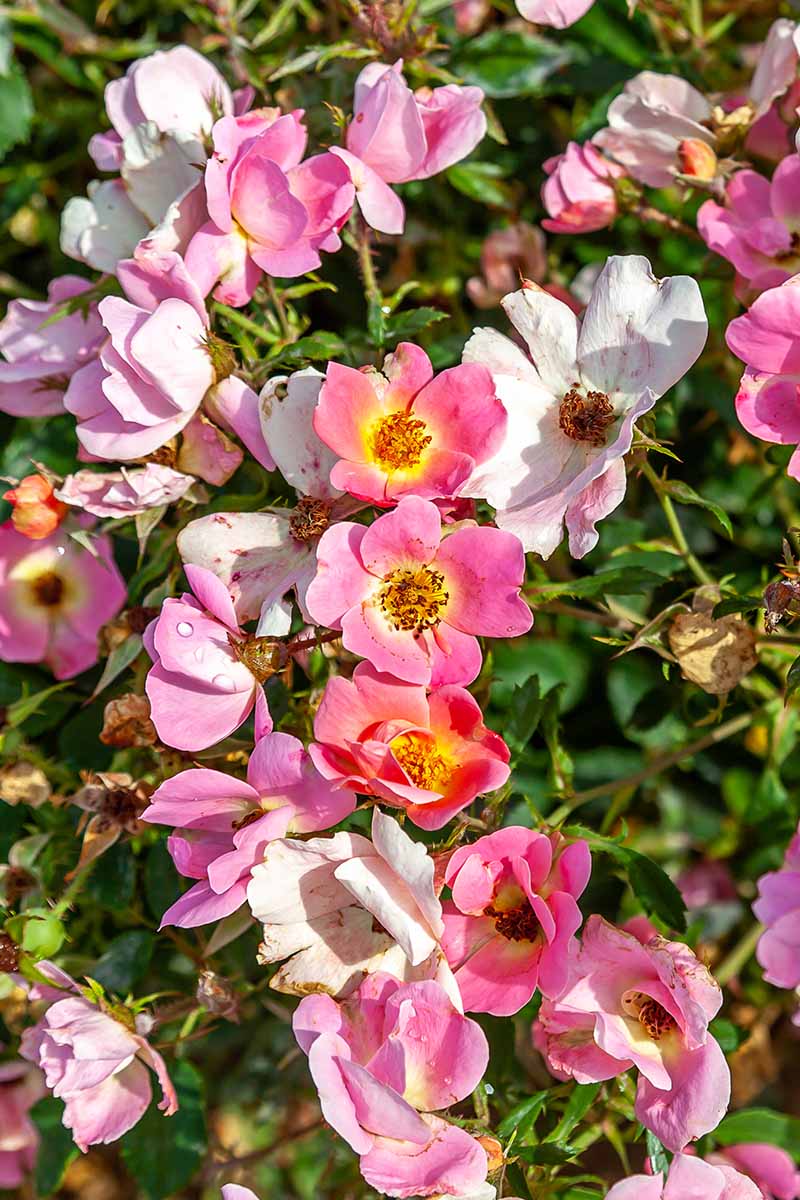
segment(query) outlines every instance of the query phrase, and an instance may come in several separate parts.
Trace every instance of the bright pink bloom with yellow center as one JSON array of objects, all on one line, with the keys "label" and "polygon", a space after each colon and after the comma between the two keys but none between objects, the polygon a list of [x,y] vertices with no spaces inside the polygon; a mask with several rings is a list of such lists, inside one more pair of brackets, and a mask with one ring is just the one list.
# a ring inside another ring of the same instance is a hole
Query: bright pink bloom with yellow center
[{"label": "bright pink bloom with yellow center", "polygon": [[18,532],[10,521],[0,526],[0,657],[10,662],[46,663],[58,679],[70,678],[93,665],[98,659],[97,639],[100,627],[118,613],[126,597],[126,587],[113,559],[110,539],[102,535],[92,540],[96,556],[81,547],[61,529],[35,542]]},{"label": "bright pink bloom with yellow center", "polygon": [[465,1009],[505,1016],[519,1011],[539,987],[548,996],[558,995],[567,981],[567,953],[582,919],[576,900],[585,889],[591,872],[591,858],[586,842],[567,844],[559,834],[545,835],[523,827],[511,827],[500,830],[454,852],[447,865],[445,880],[452,890],[452,901],[444,904],[445,933],[442,944],[460,988]]},{"label": "bright pink bloom with yellow center", "polygon": [[328,995],[306,996],[296,1010],[293,1021],[294,1034],[309,1060],[309,1068],[319,1093],[323,1116],[361,1157],[360,1166],[366,1182],[380,1192],[397,1197],[442,1194],[470,1196],[486,1178],[487,1162],[484,1150],[467,1132],[432,1115],[466,1097],[476,1087],[488,1064],[488,1044],[479,1024],[458,1012],[442,987],[432,980],[404,984],[385,973],[377,973],[367,978],[353,996],[339,1003]]},{"label": "bright pink bloom with yellow center", "polygon": [[462,364],[434,376],[428,354],[410,343],[401,343],[393,355],[386,357],[382,373],[370,368],[358,370],[330,362],[313,422],[317,434],[340,458],[331,471],[332,486],[376,505],[390,506],[404,495],[412,494],[428,499],[453,497],[477,464],[487,460],[499,447],[506,427],[506,412],[496,395],[491,375],[481,364]]},{"label": "bright pink bloom with yellow center", "polygon": [[509,776],[509,751],[501,737],[484,727],[480,706],[464,688],[446,685],[427,694],[424,686],[401,682],[364,663],[358,665],[351,680],[336,676],[329,680],[314,722],[316,742],[309,751],[321,775],[341,786],[379,797],[387,803],[405,809],[413,823],[425,829],[439,829],[479,795],[503,786]]},{"label": "bright pink bloom with yellow center", "polygon": [[532,613],[519,594],[525,567],[522,546],[517,537],[490,527],[465,526],[442,538],[440,510],[430,501],[410,496],[368,527],[341,521],[324,532],[317,549],[318,571],[308,590],[306,602],[313,621],[341,631],[344,647],[368,659],[377,670],[406,681],[425,684],[468,683],[476,678],[482,661],[476,636],[509,637],[526,632],[532,624]]}]

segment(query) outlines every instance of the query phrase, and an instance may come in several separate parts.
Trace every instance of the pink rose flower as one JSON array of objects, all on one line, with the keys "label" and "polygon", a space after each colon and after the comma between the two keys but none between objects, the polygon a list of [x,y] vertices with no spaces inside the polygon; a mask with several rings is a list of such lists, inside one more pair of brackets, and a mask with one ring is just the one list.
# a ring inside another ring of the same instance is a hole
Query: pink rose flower
[{"label": "pink rose flower", "polygon": [[433,981],[404,984],[384,973],[370,976],[351,998],[338,1003],[328,995],[306,996],[294,1013],[293,1028],[300,1047],[308,1055],[310,1072],[318,1091],[324,1118],[360,1157],[360,1170],[367,1183],[381,1193],[397,1197],[443,1194],[466,1197],[486,1179],[487,1161],[483,1148],[466,1131],[431,1115],[467,1097],[476,1086],[488,1065],[488,1045],[480,1025],[458,1012],[443,989]]},{"label": "pink rose flower", "polygon": [[399,979],[438,979],[460,1009],[460,995],[438,944],[443,932],[442,909],[434,882],[434,864],[423,845],[412,840],[395,821],[375,807],[372,819],[372,841],[356,833],[340,832],[328,838],[274,840],[265,847],[263,861],[254,867],[246,895],[254,917],[264,925],[258,961],[272,963],[288,959],[270,981],[270,986],[281,992],[303,995],[322,990],[332,995],[350,995],[368,974],[384,970]]},{"label": "pink rose flower", "polygon": [[227,1184],[222,1187],[221,1195],[223,1200],[259,1200],[255,1193],[250,1189],[241,1185],[231,1184]]},{"label": "pink rose flower", "polygon": [[216,743],[237,729],[255,708],[256,740],[273,729],[262,684],[274,672],[271,662],[262,662],[262,653],[270,651],[239,628],[230,594],[216,576],[202,567],[186,565],[185,572],[193,592],[165,600],[159,615],[145,630],[144,645],[154,662],[144,686],[151,705],[151,718],[162,741],[181,750],[200,750]]},{"label": "pink rose flower", "polygon": [[181,431],[194,415],[216,378],[207,343],[208,319],[202,297],[178,254],[140,251],[135,258],[120,264],[118,274],[129,300],[109,295],[98,307],[109,338],[98,359],[74,374],[64,399],[64,406],[77,417],[77,436],[86,455],[93,459],[123,460],[140,458],[153,452]]},{"label": "pink rose flower", "polygon": [[632,1176],[613,1186],[607,1194],[606,1200],[691,1200],[695,1198],[705,1200],[760,1200],[759,1190],[750,1180],[729,1166],[714,1165],[693,1156],[678,1154],[672,1160],[666,1180],[662,1174]]},{"label": "pink rose flower", "polygon": [[0,325],[0,350],[7,361],[0,363],[0,410],[13,416],[40,417],[57,415],[62,412],[64,391],[75,372],[95,358],[106,336],[95,303],[88,303],[85,314],[79,310],[48,325],[48,320],[69,300],[89,290],[92,284],[78,276],[64,275],[49,282],[47,301],[12,300]]},{"label": "pink rose flower", "polygon": [[550,218],[542,221],[543,228],[554,233],[586,233],[609,227],[617,216],[618,208],[613,180],[626,176],[624,168],[606,158],[589,142],[582,145],[571,141],[563,154],[546,160],[543,165],[548,177],[542,188],[542,200]]},{"label": "pink rose flower", "polygon": [[595,135],[593,142],[624,166],[632,177],[649,186],[662,188],[670,186],[680,171],[679,148],[681,143],[688,140],[704,142],[713,149],[715,138],[709,127],[712,115],[712,106],[700,92],[680,77],[644,71],[626,83],[623,92],[610,103],[607,116],[609,127]]},{"label": "pink rose flower", "polygon": [[759,940],[756,951],[757,960],[763,969],[765,980],[777,987],[791,989],[800,987],[800,826],[787,847],[782,867],[778,871],[768,872],[758,880],[758,897],[752,906],[754,914],[767,928]]},{"label": "pink rose flower", "polygon": [[193,477],[152,462],[140,469],[100,472],[82,470],[66,477],[54,494],[58,500],[101,518],[120,519],[143,513],[149,509],[172,503],[182,498],[195,481]]},{"label": "pink rose flower", "polygon": [[501,737],[484,727],[480,706],[464,688],[450,685],[427,692],[424,685],[406,683],[376,671],[370,664],[360,663],[350,680],[336,675],[329,679],[314,721],[315,743],[308,748],[320,773],[338,786],[378,797],[387,803],[405,809],[414,825],[430,830],[442,828],[455,814],[469,805],[477,796],[502,786],[509,776],[509,751]]},{"label": "pink rose flower", "polygon": [[515,0],[516,8],[525,19],[538,25],[544,25],[560,29],[568,27],[575,23],[592,7],[594,0]]},{"label": "pink rose flower", "polygon": [[597,521],[611,513],[624,498],[626,483],[624,457],[630,448],[636,421],[691,367],[703,348],[708,328],[699,287],[693,279],[683,275],[661,281],[654,278],[647,260],[640,256],[611,257],[596,279],[582,321],[568,305],[530,284],[505,298],[502,305],[527,349],[493,329],[477,329],[464,348],[464,361],[482,363],[491,371],[497,392],[509,415],[504,445],[461,489],[463,495],[486,497],[495,508],[498,527],[517,535],[526,549],[548,557],[561,541],[566,523],[571,556],[581,558],[598,543]]},{"label": "pink rose flower", "polygon": [[216,299],[236,306],[248,303],[263,272],[289,278],[320,267],[320,250],[337,251],[341,244],[338,233],[352,210],[354,191],[346,166],[329,152],[301,161],[308,140],[300,109],[282,117],[277,109],[259,109],[240,117],[223,117],[213,128],[214,152],[206,167],[205,184],[210,221],[195,234],[186,252],[187,266],[205,294],[214,289]]},{"label": "pink rose flower", "polygon": [[149,1069],[155,1072],[163,1094],[158,1107],[169,1117],[177,1111],[178,1101],[163,1059],[126,1017],[118,1019],[110,1008],[101,1009],[85,997],[78,984],[53,964],[41,961],[36,967],[52,981],[53,986],[35,985],[30,991],[31,1000],[49,1000],[49,1006],[36,1025],[23,1033],[20,1054],[43,1070],[47,1087],[65,1103],[63,1125],[72,1131],[74,1141],[84,1153],[91,1145],[115,1142],[138,1122],[153,1099]]},{"label": "pink rose flower", "polygon": [[473,304],[482,309],[495,307],[505,295],[518,287],[521,276],[539,283],[543,281],[547,273],[547,264],[545,239],[540,229],[521,221],[491,232],[483,242],[480,261],[482,276],[474,276],[467,280],[466,291]]},{"label": "pink rose flower", "polygon": [[366,222],[374,229],[389,234],[403,233],[405,215],[403,203],[388,185],[428,178],[445,170],[468,155],[482,139],[486,130],[486,117],[480,108],[484,96],[480,88],[451,85],[412,92],[402,77],[402,59],[390,66],[372,62],[362,70],[355,83],[353,115],[347,130],[346,149],[335,147],[330,151],[346,163],[353,181],[357,201]]},{"label": "pink rose flower", "polygon": [[499,446],[505,432],[506,415],[488,371],[478,364],[463,364],[435,375],[426,352],[412,344],[403,342],[384,362],[382,373],[373,368],[356,369],[329,362],[314,418],[314,429],[325,444],[339,457],[329,476],[334,487],[378,506],[390,506],[406,494],[431,499],[453,497],[478,464],[484,462]]},{"label": "pink rose flower", "polygon": [[264,848],[269,842],[287,835],[325,829],[346,818],[355,808],[355,797],[350,793],[335,790],[318,773],[299,739],[288,734],[272,731],[258,740],[249,758],[246,781],[205,767],[187,770],[165,781],[155,792],[141,820],[178,828],[169,840],[169,850],[180,874],[200,880],[163,914],[161,925],[193,927],[221,919],[236,911],[245,901],[251,868],[262,860]]},{"label": "pink rose flower", "polygon": [[93,538],[94,554],[83,548],[60,527],[48,537],[34,541],[15,530],[12,521],[0,525],[0,657],[9,662],[47,663],[57,679],[71,678],[93,665],[98,659],[98,634],[101,626],[115,617],[125,602],[127,591],[125,583],[113,559],[111,540],[104,534]]},{"label": "pink rose flower", "polygon": [[368,659],[377,670],[417,684],[469,683],[477,677],[482,660],[476,636],[511,637],[526,632],[532,624],[532,613],[519,594],[525,567],[522,548],[515,536],[490,527],[464,526],[442,538],[441,517],[433,502],[406,495],[397,507],[366,527],[343,521],[324,532],[317,549],[318,571],[307,592],[307,606],[314,622],[341,630],[344,647]]},{"label": "pink rose flower", "polygon": [[586,922],[580,950],[571,958],[568,984],[557,1000],[543,1000],[535,1030],[535,1041],[557,1078],[573,1078],[580,1083],[609,1079],[636,1066],[639,1072],[635,1106],[635,1117],[674,1153],[716,1127],[725,1113],[730,1100],[730,1072],[721,1049],[707,1028],[722,1004],[721,988],[686,946],[657,937],[642,945],[634,936],[612,926],[596,915]]},{"label": "pink rose flower", "polygon": [[796,82],[800,37],[796,22],[787,18],[778,18],[771,25],[766,38],[759,50],[756,68],[749,87],[748,98],[756,119],[763,117],[769,110],[774,101],[783,95]]},{"label": "pink rose flower", "polygon": [[795,246],[796,233],[800,225],[800,154],[791,154],[778,165],[771,182],[753,170],[739,170],[726,185],[724,206],[710,199],[702,205],[697,215],[698,230],[709,247],[730,262],[737,271],[739,292],[750,290],[757,292],[780,285],[800,269],[800,255]]},{"label": "pink rose flower", "polygon": [[29,1109],[46,1093],[41,1074],[26,1063],[18,1060],[0,1063],[0,1189],[15,1189],[22,1184],[26,1175],[35,1165],[39,1141],[39,1135],[29,1115]]},{"label": "pink rose flower", "polygon": [[445,881],[452,891],[452,900],[444,905],[445,932],[442,943],[462,996],[465,1009],[507,1016],[517,1012],[530,1000],[538,986],[545,996],[556,997],[566,985],[568,955],[582,917],[576,901],[586,887],[591,871],[591,856],[586,842],[567,843],[557,832],[549,836],[514,825],[478,839],[475,843],[458,848],[446,864]]},{"label": "pink rose flower", "polygon": [[[781,286],[762,293],[744,314],[729,323],[725,338],[730,349],[747,364],[736,398],[737,415],[744,428],[756,438],[780,444],[797,445],[800,441],[800,414],[798,410],[798,388],[800,384],[800,346],[796,334],[800,310],[800,275],[796,275]],[[800,454],[796,449],[786,468],[791,478],[800,479]]]},{"label": "pink rose flower", "polygon": [[681,872],[675,882],[688,909],[703,909],[711,905],[738,901],[738,893],[735,881],[726,863],[722,860],[704,859],[691,865]]},{"label": "pink rose flower", "polygon": [[800,1193],[800,1174],[791,1155],[774,1145],[763,1143],[744,1143],[717,1149],[706,1156],[706,1161],[722,1168],[727,1166],[749,1177],[755,1184],[762,1200],[796,1200]]}]

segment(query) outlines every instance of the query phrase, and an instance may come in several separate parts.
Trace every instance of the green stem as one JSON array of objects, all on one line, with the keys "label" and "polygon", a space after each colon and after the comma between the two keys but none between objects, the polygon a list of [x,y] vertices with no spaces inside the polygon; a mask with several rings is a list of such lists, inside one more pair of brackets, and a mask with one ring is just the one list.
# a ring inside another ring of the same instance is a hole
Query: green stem
[{"label": "green stem", "polygon": [[290,325],[282,299],[275,286],[272,277],[267,274],[266,279],[267,290],[278,320],[284,338],[288,343],[296,340]]},{"label": "green stem", "polygon": [[277,336],[260,325],[239,311],[219,302],[215,302],[213,308],[216,313],[247,331],[261,341],[273,344],[278,340]]},{"label": "green stem", "polygon": [[382,295],[379,287],[372,257],[371,238],[370,229],[362,216],[358,215],[355,238],[359,264],[367,300],[381,303]]},{"label": "green stem", "polygon": [[670,497],[664,489],[661,480],[649,463],[645,461],[640,468],[642,472],[651,484],[660,503],[676,545],[687,566],[691,571],[698,583],[702,585],[714,583],[714,580],[692,552],[684,534]]},{"label": "green stem", "polygon": [[765,928],[759,923],[755,923],[743,936],[714,972],[717,981],[722,987],[739,973],[753,955],[759,939]]},{"label": "green stem", "polygon": [[75,898],[82,888],[94,863],[95,860],[89,863],[76,874],[61,896],[59,900],[52,910],[52,914],[59,918],[63,917]]}]

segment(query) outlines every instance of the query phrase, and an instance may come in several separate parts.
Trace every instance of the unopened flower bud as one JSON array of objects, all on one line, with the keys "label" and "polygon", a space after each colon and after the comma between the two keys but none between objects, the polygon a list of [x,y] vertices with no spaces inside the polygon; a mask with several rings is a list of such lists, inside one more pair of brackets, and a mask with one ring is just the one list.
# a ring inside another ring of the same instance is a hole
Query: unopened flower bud
[{"label": "unopened flower bud", "polygon": [[17,532],[32,540],[40,540],[47,537],[57,529],[67,512],[67,506],[54,496],[52,484],[41,475],[34,474],[24,477],[16,488],[8,490],[3,497],[13,505],[12,522]]},{"label": "unopened flower bud", "polygon": [[496,1138],[484,1135],[475,1138],[483,1148],[486,1153],[488,1161],[488,1170],[490,1174],[498,1170],[503,1166],[504,1158],[503,1149],[501,1144]]},{"label": "unopened flower bud", "polygon": [[716,175],[718,162],[717,157],[711,146],[701,140],[692,138],[681,141],[678,147],[678,156],[681,174],[704,181],[712,181]]}]

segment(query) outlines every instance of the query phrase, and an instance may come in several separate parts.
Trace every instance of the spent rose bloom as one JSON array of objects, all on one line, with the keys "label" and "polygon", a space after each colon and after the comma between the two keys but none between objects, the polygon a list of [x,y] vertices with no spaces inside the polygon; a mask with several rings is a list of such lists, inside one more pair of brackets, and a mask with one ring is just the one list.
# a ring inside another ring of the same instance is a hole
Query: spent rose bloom
[{"label": "spent rose bloom", "polygon": [[93,1145],[114,1142],[136,1124],[150,1105],[152,1094],[150,1069],[156,1074],[163,1095],[158,1107],[169,1117],[177,1111],[178,1101],[161,1055],[153,1049],[131,1021],[116,1018],[87,999],[76,982],[51,963],[39,962],[36,968],[50,980],[52,985],[36,984],[30,990],[30,999],[48,1001],[48,1007],[35,1026],[22,1033],[20,1055],[43,1070],[47,1087],[65,1103],[63,1123],[83,1152]]},{"label": "spent rose bloom", "polygon": [[256,739],[273,728],[262,683],[275,672],[275,644],[240,630],[229,592],[214,574],[199,566],[186,565],[184,570],[193,592],[165,600],[160,613],[144,632],[144,644],[154,663],[148,674],[145,689],[151,705],[151,718],[162,742],[181,750],[201,750],[219,741],[237,729],[255,709]]},{"label": "spent rose bloom", "polygon": [[205,188],[210,220],[196,232],[186,252],[187,265],[205,295],[213,289],[216,299],[239,307],[250,300],[263,272],[290,278],[321,266],[320,251],[337,251],[341,244],[338,233],[352,210],[354,191],[346,166],[329,151],[302,161],[307,138],[302,109],[283,116],[278,109],[259,109],[239,117],[223,117],[212,129],[214,151],[206,167]]},{"label": "spent rose bloom", "polygon": [[542,201],[550,217],[541,222],[544,229],[557,233],[586,233],[605,228],[613,222],[618,211],[614,180],[625,176],[624,168],[606,158],[589,142],[582,145],[571,141],[563,154],[546,160],[543,165],[548,177],[542,188]]},{"label": "spent rose bloom", "polygon": [[47,301],[12,300],[0,325],[0,350],[6,361],[0,363],[0,410],[13,416],[40,417],[57,415],[63,411],[63,395],[70,379],[75,372],[95,358],[106,335],[95,303],[87,303],[85,311],[77,311],[46,324],[68,301],[90,290],[91,284],[86,280],[70,274],[54,278],[48,286]]},{"label": "spent rose bloom", "polygon": [[672,1161],[666,1178],[661,1174],[632,1176],[614,1185],[607,1194],[606,1200],[695,1200],[760,1200],[759,1190],[750,1180],[728,1165],[714,1165],[691,1155],[677,1154]]},{"label": "spent rose bloom", "polygon": [[632,177],[649,186],[668,188],[681,168],[679,148],[684,141],[699,141],[713,149],[716,139],[709,126],[712,115],[712,106],[700,92],[679,76],[644,71],[626,83],[623,92],[610,103],[607,116],[609,127],[596,134],[592,141],[624,167]]},{"label": "spent rose bloom", "polygon": [[244,904],[251,868],[262,859],[266,843],[290,834],[322,830],[338,823],[353,811],[356,798],[350,793],[335,790],[319,775],[300,740],[288,734],[271,731],[258,740],[249,758],[246,781],[213,769],[195,768],[177,774],[159,786],[142,816],[145,821],[177,828],[169,840],[169,850],[180,874],[200,880],[163,914],[161,925],[197,926],[229,916]]},{"label": "spent rose bloom", "polygon": [[90,470],[81,470],[66,477],[55,493],[57,500],[101,518],[115,518],[120,519],[142,513],[149,509],[175,502],[183,497],[195,481],[193,477],[160,464],[149,461],[143,468],[132,469],[123,467],[118,471],[97,472]]},{"label": "spent rose bloom", "polygon": [[796,1200],[800,1193],[800,1174],[791,1155],[779,1147],[765,1143],[743,1143],[720,1148],[706,1155],[706,1161],[718,1166],[732,1168],[751,1178],[763,1200]]},{"label": "spent rose bloom", "polygon": [[303,998],[294,1015],[293,1028],[300,1047],[308,1055],[310,1072],[318,1091],[324,1118],[360,1157],[360,1169],[366,1182],[380,1192],[394,1197],[425,1196],[443,1193],[466,1197],[485,1181],[487,1166],[485,1151],[465,1130],[430,1115],[467,1097],[478,1084],[488,1064],[488,1043],[479,1025],[456,1010],[446,992],[434,981],[403,983],[383,972],[369,977],[352,997],[338,1003],[327,994]]},{"label": "spent rose bloom", "polygon": [[726,186],[724,206],[708,199],[701,207],[697,215],[698,230],[709,247],[730,262],[737,270],[737,292],[758,292],[780,285],[800,269],[800,255],[795,245],[800,228],[800,154],[791,154],[778,165],[771,181],[751,169],[736,172]]},{"label": "spent rose bloom", "polygon": [[333,675],[328,682],[314,720],[315,743],[308,748],[321,774],[338,786],[378,797],[386,803],[405,809],[411,821],[423,829],[439,829],[480,794],[495,790],[506,782],[509,774],[509,751],[501,737],[484,727],[480,706],[464,688],[450,685],[427,691],[424,685],[407,683],[377,672],[369,663],[358,664],[351,679]]},{"label": "spent rose bloom", "polygon": [[587,885],[591,870],[591,859],[587,843],[580,841],[569,844],[556,832],[548,836],[522,827],[510,826],[457,849],[446,864],[445,881],[451,889],[452,900],[444,904],[445,933],[441,943],[459,986],[465,1009],[507,1017],[523,1008],[538,987],[545,996],[556,997],[567,982],[567,958],[582,917],[576,901]]},{"label": "spent rose bloom", "polygon": [[126,460],[140,458],[156,450],[186,426],[216,378],[207,342],[208,319],[202,297],[178,254],[138,251],[136,257],[120,264],[118,274],[128,299],[109,295],[99,304],[99,312],[109,337],[97,359],[74,374],[64,399],[64,405],[78,420],[77,434],[83,451],[90,459]]},{"label": "spent rose bloom", "polygon": [[126,585],[113,559],[111,540],[104,535],[93,538],[93,553],[83,548],[61,528],[42,540],[34,541],[19,533],[9,521],[0,526],[0,657],[9,662],[47,663],[57,679],[71,678],[93,665],[98,660],[98,634],[102,625],[116,616],[126,601]]},{"label": "spent rose bloom", "polygon": [[11,489],[3,493],[3,498],[13,505],[11,521],[16,531],[33,540],[40,540],[51,535],[59,526],[67,513],[67,506],[55,495],[51,482],[42,475],[34,474],[25,477]]},{"label": "spent rose bloom", "polygon": [[786,849],[783,865],[779,870],[767,873],[758,880],[758,897],[753,905],[753,913],[767,928],[759,940],[755,955],[763,970],[766,981],[780,988],[793,989],[800,986],[800,826]]},{"label": "spent rose bloom", "polygon": [[547,272],[546,244],[542,231],[524,220],[492,231],[483,242],[480,261],[482,276],[471,277],[466,283],[466,291],[473,304],[480,308],[491,308],[498,305],[503,296],[517,287],[520,276],[539,282],[543,281]]},{"label": "spent rose bloom", "polygon": [[728,1108],[730,1096],[730,1071],[720,1047],[707,1028],[722,1004],[721,989],[687,946],[656,937],[645,944],[593,914],[586,923],[579,951],[571,957],[568,983],[556,1001],[543,1001],[534,1031],[535,1042],[555,1075],[585,1083],[611,1078],[635,1066],[639,1072],[635,1106],[636,1118],[671,1151],[680,1152],[692,1141],[715,1128]]},{"label": "spent rose bloom", "polygon": [[333,362],[329,362],[314,418],[314,430],[338,457],[330,476],[332,486],[378,506],[390,506],[403,496],[412,494],[425,499],[452,498],[477,465],[488,459],[501,443],[506,427],[506,412],[497,398],[490,373],[479,364],[463,364],[435,375],[426,352],[411,343],[402,343],[385,359],[381,372],[374,368],[355,369]]},{"label": "spent rose bloom", "polygon": [[21,1185],[27,1173],[31,1171],[35,1164],[39,1142],[39,1134],[29,1115],[29,1109],[46,1093],[41,1073],[25,1062],[17,1060],[0,1063],[0,1190],[15,1189]]},{"label": "spent rose bloom", "polygon": [[442,910],[434,882],[434,864],[423,845],[412,840],[395,821],[375,807],[372,819],[372,841],[356,833],[340,832],[328,838],[274,840],[265,847],[262,862],[254,867],[246,895],[254,917],[264,925],[258,960],[266,964],[289,959],[270,980],[270,986],[281,992],[304,995],[319,990],[334,995],[351,994],[367,974],[385,970],[400,979],[438,978],[459,1008],[461,999],[438,943],[443,931]]},{"label": "spent rose bloom", "polygon": [[352,177],[357,201],[365,220],[374,229],[389,234],[403,233],[405,215],[403,203],[389,185],[430,178],[469,155],[486,132],[486,118],[481,108],[483,93],[480,88],[451,85],[412,92],[402,76],[402,59],[391,65],[371,63],[362,70],[355,83],[353,116],[347,128],[346,149],[335,147],[330,151],[344,161]]},{"label": "spent rose bloom", "polygon": [[[800,410],[798,406],[798,389],[800,385],[800,342],[796,336],[800,314],[800,273],[779,287],[763,292],[744,314],[731,321],[726,332],[727,346],[747,364],[736,398],[736,412],[741,423],[750,434],[765,441],[789,445],[800,444]],[[786,469],[791,478],[800,479],[800,451],[794,450]]]},{"label": "spent rose bloom", "polygon": [[466,525],[443,537],[438,507],[428,500],[406,495],[394,510],[380,517],[367,528],[347,521],[334,525],[323,534],[317,550],[317,573],[307,591],[306,604],[314,622],[342,631],[343,646],[367,659],[378,670],[409,682],[438,685],[473,682],[481,667],[481,651],[475,635],[510,637],[526,632],[532,624],[532,613],[519,594],[525,567],[522,548],[516,537],[493,528]]},{"label": "spent rose bloom", "polygon": [[569,306],[532,284],[506,297],[502,305],[527,349],[493,329],[476,329],[464,350],[464,361],[483,363],[490,371],[509,418],[505,440],[498,453],[474,472],[461,494],[486,497],[497,511],[497,526],[517,535],[525,548],[549,557],[561,541],[566,523],[572,557],[581,558],[598,543],[596,523],[620,504],[626,488],[624,457],[631,445],[636,421],[691,367],[703,348],[708,328],[699,287],[687,275],[656,280],[646,259],[639,256],[610,257],[596,280],[582,320]]}]

